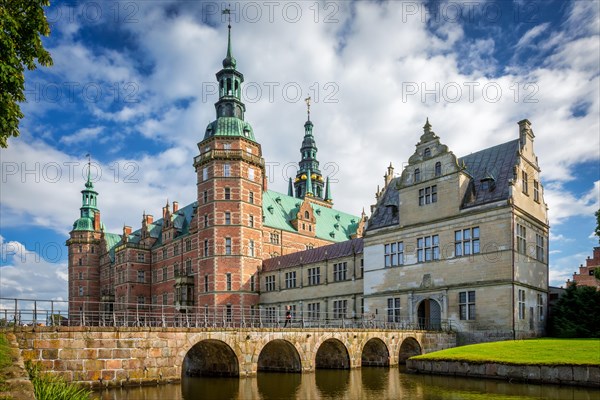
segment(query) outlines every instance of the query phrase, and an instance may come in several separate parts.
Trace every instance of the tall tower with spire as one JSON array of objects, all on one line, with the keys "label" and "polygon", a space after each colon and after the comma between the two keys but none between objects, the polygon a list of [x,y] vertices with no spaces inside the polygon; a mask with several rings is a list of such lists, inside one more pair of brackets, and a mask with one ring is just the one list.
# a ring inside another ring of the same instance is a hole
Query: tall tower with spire
[{"label": "tall tower with spire", "polygon": [[305,100],[307,105],[307,120],[304,125],[305,132],[300,151],[301,153],[301,159],[299,163],[299,168],[294,183],[295,197],[300,198],[310,198],[331,203],[332,202],[328,179],[326,184],[319,168],[319,163],[317,159],[317,152],[318,150],[313,133],[313,123],[310,119],[310,103],[311,99],[310,97]]},{"label": "tall tower with spire", "polygon": [[86,318],[86,314],[91,318],[93,312],[98,311],[98,303],[100,296],[99,263],[100,244],[102,235],[102,228],[100,218],[100,211],[97,206],[97,199],[98,193],[94,188],[91,178],[91,162],[88,158],[88,170],[85,188],[81,191],[82,197],[82,204],[80,208],[80,218],[75,221],[69,238],[66,243],[68,247],[68,265],[69,283],[68,287],[69,295],[69,314],[71,318]]},{"label": "tall tower with spire", "polygon": [[258,303],[258,282],[254,282],[256,272],[262,261],[262,198],[265,170],[261,147],[255,139],[251,125],[244,120],[245,106],[241,99],[241,86],[244,80],[243,74],[236,69],[237,63],[232,53],[231,24],[229,24],[227,52],[222,68],[216,75],[219,85],[219,98],[215,105],[216,119],[207,126],[204,137],[198,145],[200,154],[193,160],[197,176],[197,196],[198,202],[195,219],[199,252],[198,263],[197,308],[222,306],[228,318],[236,318],[235,312],[241,312],[238,306],[249,307]]}]

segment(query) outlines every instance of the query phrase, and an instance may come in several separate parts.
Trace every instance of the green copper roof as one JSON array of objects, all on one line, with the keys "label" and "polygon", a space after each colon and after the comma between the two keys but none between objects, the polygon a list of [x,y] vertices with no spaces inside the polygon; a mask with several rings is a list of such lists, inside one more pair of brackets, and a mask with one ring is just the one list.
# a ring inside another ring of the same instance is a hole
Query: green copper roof
[{"label": "green copper roof", "polygon": [[[316,221],[316,238],[337,242],[348,240],[356,232],[360,218],[337,210],[311,203]],[[264,226],[291,232],[297,232],[290,222],[295,219],[303,199],[300,199],[269,190],[263,193],[263,206]]]},{"label": "green copper roof", "polygon": [[212,122],[207,126],[204,140],[214,136],[219,136],[242,137],[252,141],[255,141],[254,133],[250,124],[236,117],[219,117],[218,119]]},{"label": "green copper roof", "polygon": [[115,249],[117,246],[121,241],[121,235],[110,233],[104,233],[104,237],[106,244],[107,250],[111,259],[111,261],[115,261],[114,260]]},{"label": "green copper roof", "polygon": [[92,218],[85,217],[81,217],[74,222],[73,226],[73,230],[76,231],[94,231],[93,220]]}]

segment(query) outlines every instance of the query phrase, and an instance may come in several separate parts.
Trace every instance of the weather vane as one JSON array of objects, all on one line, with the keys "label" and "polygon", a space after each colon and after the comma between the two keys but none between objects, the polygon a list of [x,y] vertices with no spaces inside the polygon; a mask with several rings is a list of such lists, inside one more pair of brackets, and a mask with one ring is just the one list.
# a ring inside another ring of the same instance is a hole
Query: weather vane
[{"label": "weather vane", "polygon": [[307,106],[307,110],[308,120],[310,120],[310,107],[311,97],[309,97],[305,99],[305,102]]},{"label": "weather vane", "polygon": [[228,14],[228,27],[231,28],[231,14],[230,3],[227,8],[222,11],[222,15]]}]

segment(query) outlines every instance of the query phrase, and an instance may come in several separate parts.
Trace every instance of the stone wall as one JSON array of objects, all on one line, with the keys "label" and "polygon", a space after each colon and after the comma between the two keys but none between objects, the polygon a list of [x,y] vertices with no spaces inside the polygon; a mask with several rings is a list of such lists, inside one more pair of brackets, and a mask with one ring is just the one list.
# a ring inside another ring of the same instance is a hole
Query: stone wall
[{"label": "stone wall", "polygon": [[489,363],[478,364],[458,361],[441,361],[407,360],[407,370],[411,372],[431,374],[463,376],[468,377],[487,378],[536,383],[545,383],[582,386],[600,387],[600,366],[587,366],[565,365],[556,366]]},{"label": "stone wall", "polygon": [[[282,344],[290,356],[276,360],[282,364],[272,365],[281,371],[286,369],[285,360],[291,360],[291,370],[298,370],[298,363],[303,372],[312,372],[321,360],[341,359],[343,353],[347,353],[347,362],[343,367],[355,368],[361,366],[363,350],[370,339],[378,339],[388,350],[390,366],[398,364],[405,341],[417,342],[421,354],[456,346],[455,334],[417,331],[372,330],[345,330],[289,329],[285,330],[261,329],[240,329],[218,330],[194,328],[140,328],[36,327],[19,329],[14,332],[23,358],[41,363],[45,369],[70,381],[83,382],[93,386],[119,386],[175,382],[181,379],[183,366],[186,359],[186,369],[196,374],[202,374],[203,365],[190,365],[204,347],[215,350],[212,354],[230,354],[229,365],[222,366],[225,373],[235,371],[241,377],[257,374],[261,357],[275,359],[267,353],[262,354],[266,347]],[[223,364],[222,356],[218,359],[207,361],[206,366]],[[263,369],[270,366],[262,363]]]}]

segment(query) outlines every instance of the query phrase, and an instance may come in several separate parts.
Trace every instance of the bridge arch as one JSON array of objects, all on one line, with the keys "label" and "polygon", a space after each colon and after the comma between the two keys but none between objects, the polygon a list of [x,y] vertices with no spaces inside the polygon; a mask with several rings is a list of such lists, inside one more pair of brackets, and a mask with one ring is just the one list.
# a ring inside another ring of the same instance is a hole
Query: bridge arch
[{"label": "bridge arch", "polygon": [[389,351],[387,346],[381,339],[377,338],[372,338],[367,341],[363,347],[361,355],[361,366],[389,366],[390,362],[390,356]]},{"label": "bridge arch", "polygon": [[398,363],[401,364],[405,364],[407,359],[413,356],[422,354],[422,348],[418,340],[413,337],[406,337],[403,341],[400,347]]},{"label": "bridge arch", "polygon": [[349,369],[351,368],[349,353],[347,347],[339,339],[329,338],[321,343],[316,353],[315,360],[315,369]]},{"label": "bridge arch", "polygon": [[258,358],[257,369],[258,371],[281,372],[302,372],[302,365],[299,353],[293,344],[286,340],[280,339],[276,339],[267,343],[261,350]]},{"label": "bridge arch", "polygon": [[205,339],[197,343],[188,350],[183,360],[182,371],[182,375],[187,377],[208,376],[216,376],[235,377],[239,376],[239,363],[238,358],[233,349],[226,343],[220,340],[214,339]]}]

